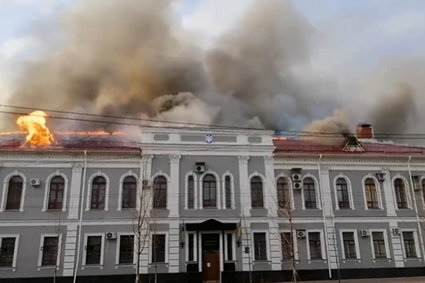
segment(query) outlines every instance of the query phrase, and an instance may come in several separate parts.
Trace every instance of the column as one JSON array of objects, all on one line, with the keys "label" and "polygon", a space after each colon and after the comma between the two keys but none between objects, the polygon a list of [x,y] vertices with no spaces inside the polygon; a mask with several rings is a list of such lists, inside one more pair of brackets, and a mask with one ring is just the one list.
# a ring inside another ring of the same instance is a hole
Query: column
[{"label": "column", "polygon": [[240,197],[241,211],[242,215],[247,216],[249,215],[250,207],[251,209],[250,194],[248,175],[248,164],[249,156],[238,156],[239,164],[239,181]]},{"label": "column", "polygon": [[167,201],[168,203],[168,207],[170,212],[169,216],[172,217],[178,217],[179,215],[179,168],[181,155],[174,155],[174,154],[169,156],[170,160],[170,181],[168,191],[168,197]]},{"label": "column", "polygon": [[264,189],[265,197],[265,206],[268,210],[268,215],[272,217],[277,216],[277,211],[278,207],[277,202],[278,202],[277,197],[277,192],[275,184],[275,178],[273,162],[273,156],[264,156],[265,166],[265,175],[266,181],[264,185],[265,191]]},{"label": "column", "polygon": [[173,221],[170,223],[169,230],[169,254],[168,258],[169,272],[172,273],[177,273],[179,272],[179,268],[180,246],[180,225],[178,221]]},{"label": "column", "polygon": [[80,204],[80,198],[82,198],[81,194],[82,182],[82,178],[83,164],[78,163],[73,166],[72,171],[72,175],[70,185],[68,212],[68,219],[78,219],[79,217],[79,211],[80,205],[84,205],[83,204],[83,199]]},{"label": "column", "polygon": [[383,192],[385,203],[385,207],[387,212],[387,216],[391,216],[395,217],[396,215],[395,206],[396,200],[395,202],[394,195],[392,189],[391,176],[390,171],[387,167],[381,172],[385,173],[385,177],[384,182],[380,183],[381,189],[382,194]]}]

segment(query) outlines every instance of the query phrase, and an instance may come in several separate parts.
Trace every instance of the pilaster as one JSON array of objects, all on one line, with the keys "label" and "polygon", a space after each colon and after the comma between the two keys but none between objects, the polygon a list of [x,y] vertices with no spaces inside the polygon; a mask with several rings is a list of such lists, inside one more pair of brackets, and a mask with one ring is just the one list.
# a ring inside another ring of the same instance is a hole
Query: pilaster
[{"label": "pilaster", "polygon": [[239,196],[240,194],[241,211],[242,215],[247,216],[249,215],[249,211],[251,207],[250,198],[250,194],[248,176],[248,164],[249,156],[238,156],[239,164],[239,173],[240,191]]},{"label": "pilaster", "polygon": [[168,208],[170,212],[170,217],[178,217],[179,215],[179,170],[180,160],[181,156],[179,155],[171,154],[173,155],[169,155],[170,163],[170,182],[168,192],[168,199],[167,197]]},{"label": "pilaster", "polygon": [[[72,173],[70,185],[69,199],[68,212],[68,219],[78,219],[79,217],[79,211],[80,205],[83,205],[83,200],[81,196],[82,180],[82,178],[83,164],[79,163],[73,165],[72,169]],[[81,203],[80,201],[81,198]]]}]

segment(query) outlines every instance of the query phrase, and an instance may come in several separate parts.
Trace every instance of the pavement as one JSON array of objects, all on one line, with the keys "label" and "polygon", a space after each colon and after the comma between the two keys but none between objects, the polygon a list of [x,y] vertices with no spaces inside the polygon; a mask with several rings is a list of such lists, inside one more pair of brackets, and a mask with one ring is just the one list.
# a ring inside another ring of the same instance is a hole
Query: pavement
[{"label": "pavement", "polygon": [[332,280],[312,281],[298,281],[298,283],[302,283],[300,282],[307,283],[425,283],[425,277],[404,277],[402,278],[382,278],[360,279],[341,279],[340,281],[336,280]]}]

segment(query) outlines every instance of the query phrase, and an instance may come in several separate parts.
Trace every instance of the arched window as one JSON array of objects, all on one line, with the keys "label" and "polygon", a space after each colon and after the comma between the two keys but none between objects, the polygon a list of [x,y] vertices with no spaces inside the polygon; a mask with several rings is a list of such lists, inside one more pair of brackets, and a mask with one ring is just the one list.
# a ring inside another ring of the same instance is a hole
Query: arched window
[{"label": "arched window", "polygon": [[397,206],[400,209],[408,208],[408,204],[406,191],[405,184],[401,178],[398,178],[394,180],[394,186],[396,198]]},{"label": "arched window", "polygon": [[126,178],[125,176],[122,186],[122,193],[121,206],[123,209],[130,208],[135,208],[136,206],[137,190],[137,181],[135,177],[131,176],[127,176]]},{"label": "arched window", "polygon": [[158,208],[162,209],[167,207],[167,179],[163,176],[159,176],[154,179],[153,190],[154,188],[153,204],[153,208]]},{"label": "arched window", "polygon": [[9,180],[7,194],[5,210],[19,210],[21,206],[22,193],[23,189],[23,181],[22,177],[18,176],[14,176]]},{"label": "arched window", "polygon": [[189,209],[193,209],[194,207],[195,196],[194,181],[194,177],[193,175],[189,175],[187,181],[187,206]]},{"label": "arched window", "polygon": [[347,182],[344,178],[338,178],[336,181],[336,188],[338,207],[341,209],[349,209],[350,207],[349,194]]},{"label": "arched window", "polygon": [[315,184],[313,179],[309,177],[308,177],[304,179],[303,184],[303,190],[304,202],[305,208],[310,209],[316,209],[317,207],[316,197]]},{"label": "arched window", "polygon": [[225,198],[225,208],[228,209],[232,208],[232,190],[231,177],[228,175],[226,175],[224,179]]},{"label": "arched window", "polygon": [[262,208],[264,207],[263,194],[263,183],[261,178],[257,176],[251,178],[251,202],[252,208]]},{"label": "arched window", "polygon": [[287,209],[291,207],[291,202],[290,198],[289,185],[286,177],[279,177],[277,181],[277,191],[278,207],[281,208]]},{"label": "arched window", "polygon": [[366,199],[367,208],[370,209],[375,209],[379,208],[378,197],[378,195],[375,182],[372,178],[367,178],[364,183],[364,184]]},{"label": "arched window", "polygon": [[217,205],[217,187],[216,178],[211,174],[209,174],[203,177],[203,198],[203,207],[205,208],[212,207],[216,207]]},{"label": "arched window", "polygon": [[93,179],[92,184],[91,192],[90,205],[90,209],[95,209],[93,210],[99,209],[103,209],[105,208],[105,204],[106,184],[106,180],[103,176],[98,176]]},{"label": "arched window", "polygon": [[421,182],[422,188],[423,199],[425,203],[425,178],[423,178]]},{"label": "arched window", "polygon": [[51,179],[50,184],[49,190],[48,205],[48,209],[51,210],[59,210],[63,208],[64,190],[65,185],[65,181],[63,177],[59,176],[56,176]]}]

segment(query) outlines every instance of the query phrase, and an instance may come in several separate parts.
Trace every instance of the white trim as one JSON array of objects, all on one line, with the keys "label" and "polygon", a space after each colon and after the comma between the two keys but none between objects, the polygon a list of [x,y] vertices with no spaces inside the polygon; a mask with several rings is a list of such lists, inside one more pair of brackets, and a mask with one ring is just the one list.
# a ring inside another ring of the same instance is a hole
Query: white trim
[{"label": "white trim", "polygon": [[[310,230],[306,230],[306,238],[307,256],[309,261],[326,260],[326,252],[325,248],[324,235],[323,230],[317,229],[308,229]],[[321,249],[321,254],[322,258],[320,259],[311,259],[311,256],[309,242],[309,234],[311,233],[319,233]]]},{"label": "white trim", "polygon": [[337,189],[336,186],[337,180],[341,178],[345,180],[347,184],[348,195],[349,201],[349,207],[348,209],[344,209],[344,207],[342,210],[352,210],[356,209],[354,207],[352,192],[352,187],[351,180],[345,175],[341,173],[334,177],[333,183],[333,187],[335,202],[335,206],[336,210],[341,210],[341,209],[339,206]]},{"label": "white trim", "polygon": [[[320,200],[319,191],[318,189],[319,183],[316,177],[313,175],[309,173],[303,175],[302,182],[301,181],[302,187],[301,195],[302,205],[302,209],[305,210],[315,210],[313,209],[321,210],[322,208]],[[316,208],[307,208],[305,207],[304,188],[304,181],[306,178],[310,178],[313,180],[314,184],[315,193],[316,201]]]},{"label": "white trim", "polygon": [[[122,211],[123,210],[122,206],[122,202],[123,184],[125,178],[130,176],[135,178],[136,180],[136,198],[138,198],[137,196],[138,194],[139,181],[139,177],[136,173],[131,170],[129,170],[120,177],[119,182],[118,202],[117,210],[120,211]],[[136,206],[134,209],[138,208],[137,207],[137,199],[136,200]],[[127,211],[127,207],[126,209],[123,209]],[[128,208],[130,209],[132,209],[133,208]]]},{"label": "white trim", "polygon": [[[401,232],[401,243],[403,254],[403,258],[406,259],[419,259],[421,258],[421,254],[419,246],[419,242],[418,238],[417,231],[416,229],[401,229],[400,234]],[[407,258],[406,256],[406,252],[404,242],[404,237],[403,233],[405,232],[412,232],[413,234],[414,244],[415,246],[416,256],[415,258],[411,257]]]},{"label": "white trim", "polygon": [[390,251],[389,246],[389,241],[387,231],[386,229],[369,229],[370,238],[370,242],[371,246],[372,256],[374,260],[378,260],[385,259],[385,258],[376,258],[375,253],[373,241],[373,232],[382,232],[385,246],[386,253],[386,259],[391,259]]},{"label": "white trim", "polygon": [[[266,179],[264,175],[256,171],[252,173],[248,176],[249,194],[250,204],[250,208],[252,209],[267,209],[266,205],[265,191]],[[263,206],[261,207],[252,207],[252,196],[251,179],[254,177],[260,177],[262,181],[262,186],[263,202]]]},{"label": "white trim", "polygon": [[[270,247],[269,230],[261,229],[251,229],[251,235],[252,239],[251,243],[252,255],[252,262],[259,262],[270,261],[271,255]],[[265,233],[266,247],[266,260],[256,260],[255,257],[255,241],[254,234],[256,233]]]},{"label": "white trim", "polygon": [[[62,177],[64,180],[64,186],[62,211],[66,211],[67,198],[68,186],[68,179],[66,175],[59,170],[57,170],[46,178],[45,186],[44,199],[42,210],[44,212],[49,210],[48,206],[50,191],[51,180],[55,177]],[[56,210],[51,210],[54,211]]]},{"label": "white trim", "polygon": [[[358,238],[358,234],[356,229],[340,229],[339,232],[340,236],[340,240],[342,248],[342,258],[345,260],[352,260],[357,259],[359,260],[361,258],[360,251],[359,243]],[[344,232],[354,233],[354,238],[356,254],[356,258],[346,258],[345,251],[345,249],[343,235]]]},{"label": "white trim", "polygon": [[[369,173],[362,178],[362,183],[364,202],[365,210],[376,211],[383,210],[384,208],[382,199],[381,188],[381,182],[378,181],[377,178],[370,173]],[[376,194],[377,192],[378,209],[374,209],[370,208],[367,207],[367,199],[365,191],[365,183],[366,179],[370,179],[369,178],[373,180],[375,184]]]},{"label": "white trim", "polygon": [[[97,172],[91,175],[88,180],[88,189],[87,194],[86,211],[90,211],[91,209],[91,203],[92,183],[95,177],[104,177],[106,182],[105,195],[105,200],[104,211],[108,211],[109,190],[110,184],[110,180],[108,176],[104,173],[101,171],[97,171]],[[99,210],[94,210],[97,211]]]},{"label": "white trim", "polygon": [[[185,248],[186,252],[185,261],[188,262],[197,262],[198,254],[198,244],[197,233],[195,232],[186,232],[185,239],[185,244],[186,242]],[[189,235],[193,235],[193,261],[189,261]]]},{"label": "white trim", "polygon": [[[198,186],[196,185],[198,184],[197,177],[197,173],[196,175],[193,171],[189,171],[189,172],[185,174],[185,192],[184,196],[185,202],[185,209],[196,209],[197,207],[197,194],[198,194],[197,190]],[[188,190],[188,177],[190,176],[194,177],[193,178],[194,200],[193,207],[194,208],[188,208],[188,195],[189,197]]]},{"label": "white trim", "polygon": [[[0,208],[0,212],[6,211],[5,207],[6,207],[7,198],[9,182],[12,177],[19,176],[22,178],[23,182],[22,188],[20,205],[19,212],[25,211],[24,210],[24,203],[27,181],[25,175],[21,172],[17,170],[15,170],[7,175],[4,180],[3,191],[2,196],[2,200]],[[16,211],[14,210],[9,210],[12,211]]]},{"label": "white trim", "polygon": [[[132,265],[136,264],[137,258],[136,238],[134,234],[135,233],[123,232],[122,232],[117,233],[116,249],[115,264],[121,266]],[[120,256],[121,236],[133,236],[133,262],[131,263],[119,263]]]},{"label": "white trim", "polygon": [[[42,233],[40,239],[40,246],[37,265],[40,268],[44,268],[53,267],[59,269],[60,264],[61,252],[61,242],[62,234],[54,233],[45,233],[47,234]],[[55,266],[43,266],[42,264],[42,260],[44,244],[44,239],[47,237],[56,237],[58,238],[58,242],[56,264]]]},{"label": "white trim", "polygon": [[[149,257],[148,261],[150,265],[161,264],[167,264],[169,261],[169,232],[167,231],[159,232],[151,233],[149,237]],[[153,248],[152,239],[154,235],[165,235],[165,257],[164,262],[152,262],[152,256]]]},{"label": "white trim", "polygon": [[[394,198],[395,204],[395,209],[398,210],[413,209],[412,205],[412,201],[410,191],[410,184],[407,180],[406,178],[399,174],[396,174],[396,175],[392,177],[391,182],[392,193]],[[397,202],[397,198],[395,192],[395,187],[394,183],[396,179],[400,179],[403,181],[405,188],[404,186],[405,191],[407,204],[407,208],[398,208]]]},{"label": "white trim", "polygon": [[18,234],[0,234],[0,249],[2,245],[2,239],[5,238],[15,238],[14,251],[13,257],[12,266],[8,266],[0,267],[0,270],[5,269],[12,268],[14,272],[15,271],[17,263],[18,248],[19,244],[19,239],[20,235]]},{"label": "white trim", "polygon": [[223,239],[222,235],[223,235],[222,231],[219,231],[215,230],[213,231],[200,231],[198,235],[200,236],[200,240],[198,242],[198,254],[199,252],[198,261],[198,267],[201,273],[203,272],[202,268],[203,264],[203,257],[202,240],[202,236],[205,234],[218,234],[219,242],[219,252],[220,272],[220,280],[221,278],[221,272],[224,271],[224,265],[223,248],[224,244],[223,243]]},{"label": "white trim", "polygon": [[[282,233],[292,233],[293,245],[294,260],[298,260],[299,259],[298,246],[297,238],[296,234],[296,230],[291,231],[290,229],[280,229],[279,232],[279,236],[281,247],[282,245]],[[283,258],[283,254],[282,247],[281,248],[281,260],[287,262],[285,261],[289,261],[291,259]]]},{"label": "white trim", "polygon": [[293,186],[292,181],[290,177],[284,173],[279,173],[275,178],[276,195],[277,199],[277,206],[279,210],[278,202],[277,189],[277,183],[280,178],[285,178],[288,184],[288,187],[290,199],[290,209],[294,210],[295,208],[295,203],[294,199]]},{"label": "white trim", "polygon": [[[222,208],[225,209],[235,209],[235,200],[234,177],[232,173],[229,172],[231,171],[227,171],[223,174],[222,179]],[[227,208],[226,205],[226,188],[225,183],[226,177],[230,177],[230,208]]]},{"label": "white trim", "polygon": [[[169,202],[170,198],[177,197],[178,199],[178,196],[170,196],[170,184],[171,184],[170,180],[170,176],[165,173],[161,170],[160,170],[153,174],[151,178],[152,182],[152,199],[151,201],[152,205],[152,209],[169,209]],[[167,183],[166,192],[166,204],[165,208],[155,208],[153,204],[154,203],[155,189],[155,179],[158,177],[163,177],[165,178]]]},{"label": "white trim", "polygon": [[[84,236],[83,256],[82,262],[82,266],[103,266],[104,261],[104,257],[105,239],[105,233],[85,233]],[[101,250],[100,263],[98,264],[91,264],[87,265],[86,263],[87,249],[87,245],[88,237],[92,237],[90,236],[100,236],[101,238]]]},{"label": "white trim", "polygon": [[[221,208],[220,193],[220,180],[219,175],[215,172],[209,169],[210,170],[205,171],[199,178],[199,208],[201,209],[205,208],[203,206],[203,181],[204,177],[211,174],[212,175],[216,178],[216,206],[215,208],[219,209]],[[206,209],[214,209],[214,207],[209,207]]]}]

